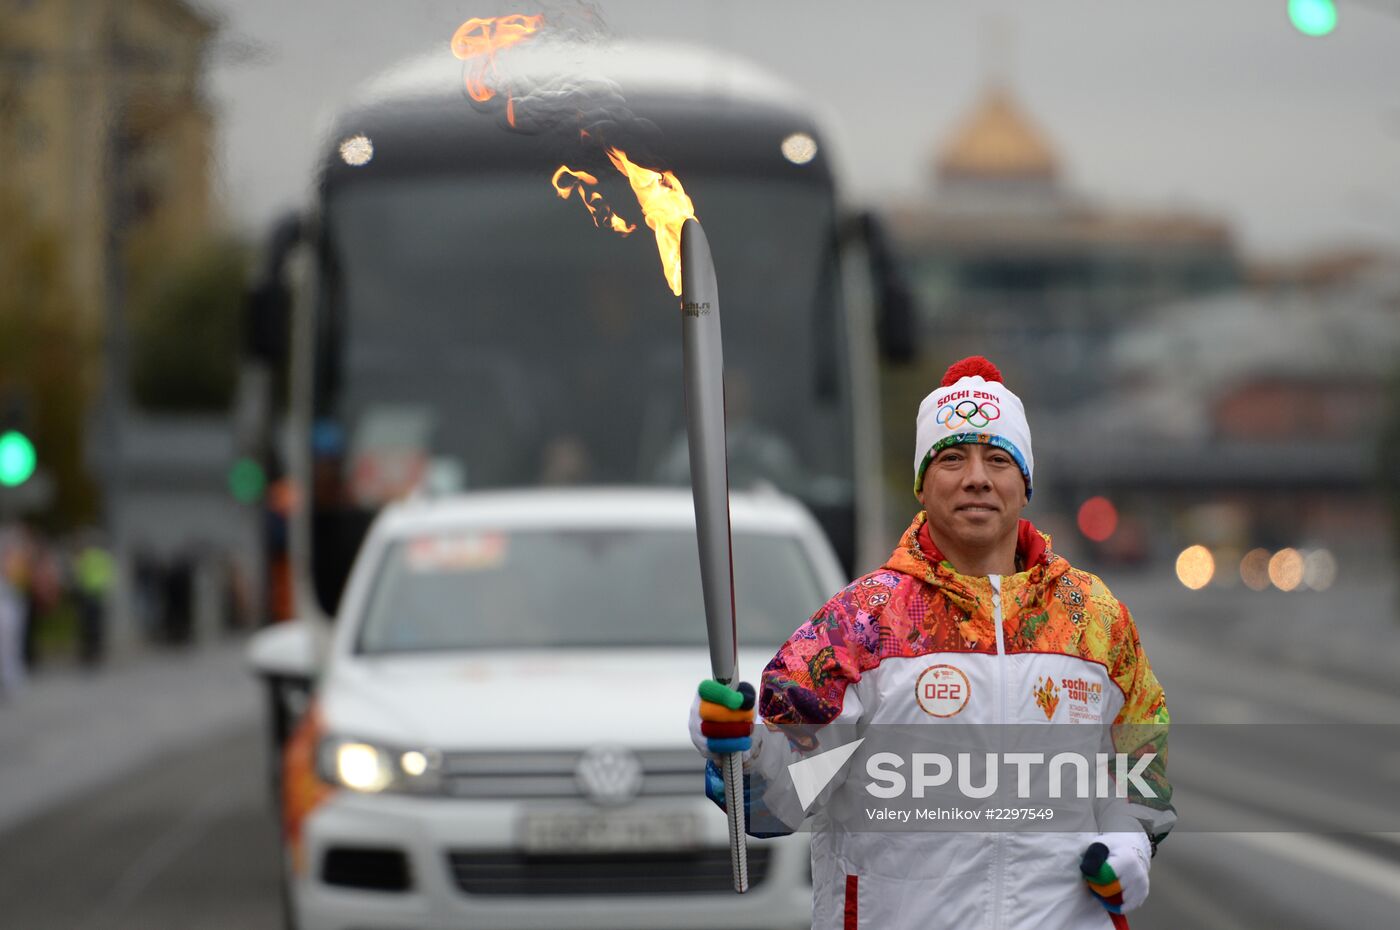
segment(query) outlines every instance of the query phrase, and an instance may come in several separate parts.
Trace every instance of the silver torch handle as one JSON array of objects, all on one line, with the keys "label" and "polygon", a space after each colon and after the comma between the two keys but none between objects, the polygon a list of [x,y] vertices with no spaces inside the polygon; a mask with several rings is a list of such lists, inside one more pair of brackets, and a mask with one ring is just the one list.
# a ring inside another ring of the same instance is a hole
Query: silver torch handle
[{"label": "silver torch handle", "polygon": [[[721,331],[717,281],[709,245],[701,224],[691,219],[682,226],[680,247],[682,266],[681,312],[688,443],[704,603],[713,678],[731,686],[738,682],[737,647],[729,509]],[[749,890],[741,752],[724,755],[721,766],[728,820],[734,888],[739,894]]]}]

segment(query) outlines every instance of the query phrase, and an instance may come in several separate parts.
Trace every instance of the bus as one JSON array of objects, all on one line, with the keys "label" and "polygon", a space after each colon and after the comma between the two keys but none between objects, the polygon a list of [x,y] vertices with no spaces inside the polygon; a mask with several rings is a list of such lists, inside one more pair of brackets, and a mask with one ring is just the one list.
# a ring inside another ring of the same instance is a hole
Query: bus
[{"label": "bus", "polygon": [[[310,205],[276,226],[250,304],[253,357],[266,369],[290,372],[285,428],[265,430],[264,455],[277,460],[279,431],[288,485],[283,575],[290,575],[296,617],[334,617],[348,570],[371,519],[385,503],[424,486],[446,491],[546,485],[677,484],[687,482],[679,309],[661,273],[655,244],[625,180],[611,171],[593,135],[610,130],[638,162],[671,170],[684,184],[713,249],[721,297],[732,487],[772,486],[806,503],[850,572],[884,558],[877,374],[880,363],[913,356],[911,307],[876,218],[842,204],[826,139],[801,95],[748,63],[707,50],[671,45],[550,46],[522,63],[528,86],[571,87],[568,103],[589,117],[593,131],[520,131],[464,94],[462,65],[447,54],[412,61],[371,82],[336,114],[323,138]],[[640,227],[627,239],[599,229],[550,179],[562,164],[596,174],[615,214]],[[273,515],[269,551],[280,546],[283,529]]]}]

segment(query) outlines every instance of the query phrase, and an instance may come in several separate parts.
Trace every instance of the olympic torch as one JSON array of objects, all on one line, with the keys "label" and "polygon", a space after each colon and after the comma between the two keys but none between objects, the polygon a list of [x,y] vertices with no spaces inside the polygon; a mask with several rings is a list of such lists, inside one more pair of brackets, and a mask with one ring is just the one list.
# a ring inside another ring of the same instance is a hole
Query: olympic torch
[{"label": "olympic torch", "polygon": [[[721,332],[717,282],[709,244],[700,223],[690,218],[681,228],[681,307],[687,431],[704,605],[713,678],[731,686],[738,682],[737,647],[729,509]],[[728,817],[734,887],[739,894],[748,891],[746,833],[741,752],[723,755],[721,767]]]},{"label": "olympic torch", "polygon": [[[729,516],[722,349],[717,283],[710,249],[701,225],[694,218],[693,205],[675,174],[634,163],[623,149],[611,145],[606,153],[615,170],[626,176],[656,240],[668,286],[681,300],[684,374],[689,452],[702,584],[713,677],[727,686],[738,682],[731,540]],[[494,53],[525,40],[539,30],[544,17],[516,15],[466,21],[452,38],[452,51],[461,60],[478,59],[467,79],[468,93],[479,103],[495,98],[496,92],[484,79],[495,72]],[[723,755],[722,768],[729,827],[734,887],[739,894],[748,891],[746,835],[741,752]],[[576,189],[595,225],[627,237],[636,227],[619,217],[596,189],[597,176],[561,164],[551,179],[556,194],[567,201]],[[507,98],[507,123],[515,127],[514,98]]]}]

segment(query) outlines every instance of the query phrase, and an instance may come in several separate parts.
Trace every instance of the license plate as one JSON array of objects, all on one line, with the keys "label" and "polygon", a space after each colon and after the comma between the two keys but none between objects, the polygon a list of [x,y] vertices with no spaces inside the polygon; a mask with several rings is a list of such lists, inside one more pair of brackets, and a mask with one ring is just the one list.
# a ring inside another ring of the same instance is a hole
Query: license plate
[{"label": "license plate", "polygon": [[699,829],[696,817],[689,812],[646,811],[539,812],[525,816],[521,826],[521,844],[527,852],[596,852],[695,848],[699,843]]}]

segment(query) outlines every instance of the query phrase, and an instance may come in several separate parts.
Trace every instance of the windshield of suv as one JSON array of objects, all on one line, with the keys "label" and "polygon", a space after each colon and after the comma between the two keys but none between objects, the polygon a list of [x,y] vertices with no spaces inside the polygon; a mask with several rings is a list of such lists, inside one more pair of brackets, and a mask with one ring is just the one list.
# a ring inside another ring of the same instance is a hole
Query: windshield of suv
[{"label": "windshield of suv", "polygon": [[[422,536],[392,543],[381,563],[358,637],[358,651],[363,654],[505,648],[704,646],[707,641],[695,534],[685,530],[581,530],[477,531]],[[777,647],[826,600],[812,566],[797,540],[784,535],[734,534],[735,597],[741,641],[747,646]]]}]

